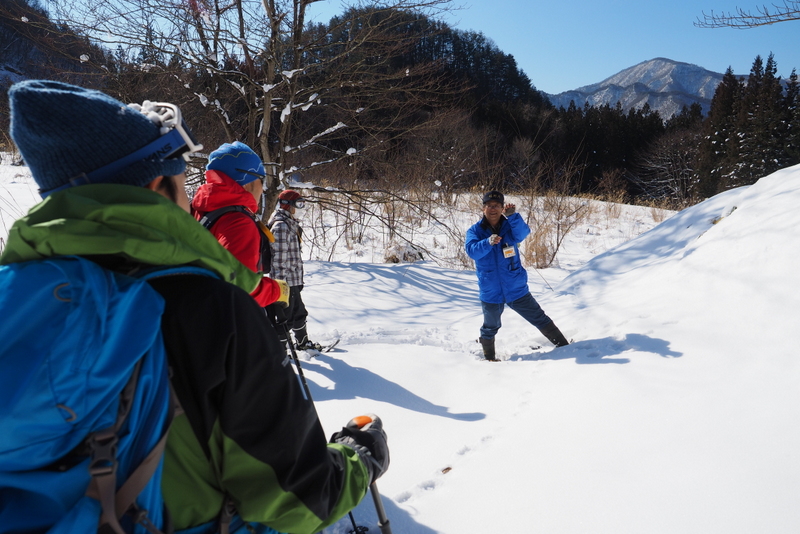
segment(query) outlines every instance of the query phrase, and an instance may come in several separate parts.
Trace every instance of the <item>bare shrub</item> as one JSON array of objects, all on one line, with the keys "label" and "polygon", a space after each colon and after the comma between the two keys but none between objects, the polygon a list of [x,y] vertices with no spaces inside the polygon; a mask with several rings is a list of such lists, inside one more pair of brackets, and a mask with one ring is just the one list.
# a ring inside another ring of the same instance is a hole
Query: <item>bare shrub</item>
[{"label": "bare shrub", "polygon": [[540,206],[528,213],[528,223],[532,228],[532,236],[526,244],[523,256],[528,263],[533,265],[537,268],[545,268],[553,265],[557,254],[565,238],[576,226],[585,221],[590,212],[589,202],[581,198],[565,196],[552,191],[539,198]]},{"label": "bare shrub", "polygon": [[601,177],[597,185],[597,197],[602,200],[614,202],[625,203],[628,196],[627,191],[627,182],[624,176],[624,172],[620,169],[604,170]]},{"label": "bare shrub", "polygon": [[627,183],[624,177],[624,172],[620,169],[611,169],[613,170],[603,172],[601,179],[597,184],[596,198],[603,201],[603,208],[607,226],[620,217],[622,212],[622,206],[626,201],[628,197],[627,190]]},{"label": "bare shrub", "polygon": [[556,256],[567,235],[591,213],[590,203],[583,199],[570,196],[571,191],[579,180],[582,168],[573,161],[563,165],[543,164],[538,166],[537,174],[531,177],[531,187],[523,198],[523,205],[527,212],[527,222],[533,233],[526,243],[522,255],[528,264],[540,268],[546,268],[554,264]]},{"label": "bare shrub", "polygon": [[651,207],[650,210],[651,215],[654,221],[655,222],[659,223],[663,222],[666,218],[667,213],[664,209],[656,207]]},{"label": "bare shrub", "polygon": [[606,225],[609,226],[612,221],[619,219],[622,213],[622,204],[617,202],[611,201],[605,201],[603,205],[605,214],[606,221]]}]

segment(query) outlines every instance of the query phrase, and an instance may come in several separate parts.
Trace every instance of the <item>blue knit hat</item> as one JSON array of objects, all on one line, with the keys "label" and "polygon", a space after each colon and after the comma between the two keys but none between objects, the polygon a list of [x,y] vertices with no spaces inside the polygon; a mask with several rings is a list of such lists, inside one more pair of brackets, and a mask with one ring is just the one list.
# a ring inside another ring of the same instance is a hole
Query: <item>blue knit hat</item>
[{"label": "blue knit hat", "polygon": [[144,186],[160,175],[171,176],[183,173],[187,164],[182,157],[163,159],[151,154],[124,167],[91,180],[81,180],[81,176],[97,170],[135,152],[161,136],[160,128],[142,113],[103,93],[59,82],[42,80],[28,80],[13,85],[9,91],[11,117],[10,134],[43,194],[59,187],[93,182]]},{"label": "blue knit hat", "polygon": [[257,179],[264,179],[266,174],[261,159],[252,149],[243,143],[237,141],[233,143],[225,143],[209,155],[209,159],[206,169],[220,171],[238,183],[243,186]]}]

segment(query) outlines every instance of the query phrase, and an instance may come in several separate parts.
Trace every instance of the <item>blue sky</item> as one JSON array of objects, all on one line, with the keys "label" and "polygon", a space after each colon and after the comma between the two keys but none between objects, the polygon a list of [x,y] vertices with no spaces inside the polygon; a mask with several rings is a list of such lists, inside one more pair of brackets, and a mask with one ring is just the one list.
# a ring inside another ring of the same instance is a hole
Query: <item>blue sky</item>
[{"label": "blue sky", "polygon": [[[574,0],[541,2],[536,0],[466,0],[452,4],[464,7],[441,18],[456,28],[481,32],[494,41],[499,49],[514,56],[518,65],[528,76],[537,89],[553,94],[599,82],[628,67],[658,57],[694,64],[722,74],[730,65],[736,74],[748,74],[756,56],[761,55],[765,60],[772,51],[778,66],[778,74],[787,78],[794,67],[800,72],[800,21],[787,22],[746,30],[697,28],[693,24],[702,13],[734,11],[737,6],[753,11],[764,2],[760,0]],[[320,23],[342,11],[338,0],[324,0],[311,5],[311,13]]]}]

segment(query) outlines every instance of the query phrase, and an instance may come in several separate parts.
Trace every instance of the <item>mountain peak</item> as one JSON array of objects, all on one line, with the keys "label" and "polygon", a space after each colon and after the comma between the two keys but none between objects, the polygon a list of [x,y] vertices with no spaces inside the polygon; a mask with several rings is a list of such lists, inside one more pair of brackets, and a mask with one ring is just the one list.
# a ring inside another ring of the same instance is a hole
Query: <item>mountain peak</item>
[{"label": "mountain peak", "polygon": [[683,107],[697,102],[702,106],[704,114],[708,112],[716,88],[722,79],[723,74],[713,72],[696,65],[659,57],[638,64],[623,70],[598,83],[589,85],[554,95],[548,95],[551,102],[557,107],[568,107],[571,101],[581,108],[587,101],[590,106],[615,105],[620,102],[624,111],[641,108],[646,103],[665,120],[680,112]]}]

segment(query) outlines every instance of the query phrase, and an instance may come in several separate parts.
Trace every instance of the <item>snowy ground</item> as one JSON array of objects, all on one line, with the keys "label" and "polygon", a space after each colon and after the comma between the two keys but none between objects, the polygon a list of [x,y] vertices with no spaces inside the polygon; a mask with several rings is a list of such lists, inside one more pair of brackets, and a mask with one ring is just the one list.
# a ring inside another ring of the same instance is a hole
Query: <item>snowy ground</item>
[{"label": "snowy ground", "polygon": [[[541,271],[552,290],[532,268],[529,277],[532,292],[574,345],[553,350],[536,331],[508,309],[498,339],[501,363],[480,361],[474,341],[481,319],[474,272],[443,269],[432,263],[390,264],[309,261],[304,297],[311,314],[309,333],[320,342],[342,337],[337,351],[304,360],[305,373],[327,434],[355,415],[373,411],[383,417],[390,441],[393,464],[378,485],[395,534],[571,533],[800,533],[800,361],[792,333],[798,327],[800,276],[800,166],[764,178],[754,186],[730,191],[675,215],[656,227],[647,212],[581,228],[565,246],[559,268]],[[11,176],[25,169],[0,166],[0,213],[6,226],[8,213],[28,204],[29,178]],[[378,533],[373,503],[368,497],[354,512],[357,521]],[[352,529],[347,517],[327,532],[339,534]],[[644,224],[655,228],[627,242]]]}]

